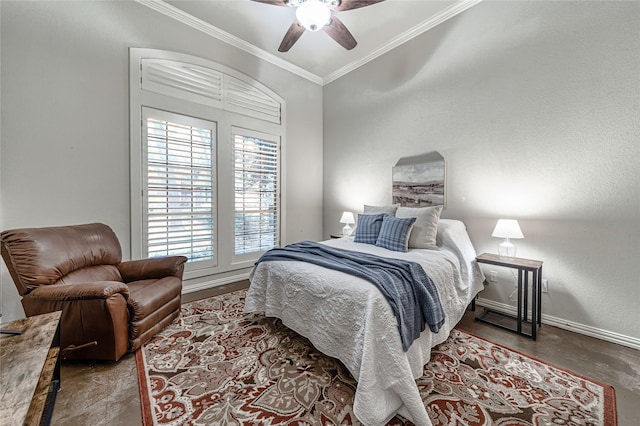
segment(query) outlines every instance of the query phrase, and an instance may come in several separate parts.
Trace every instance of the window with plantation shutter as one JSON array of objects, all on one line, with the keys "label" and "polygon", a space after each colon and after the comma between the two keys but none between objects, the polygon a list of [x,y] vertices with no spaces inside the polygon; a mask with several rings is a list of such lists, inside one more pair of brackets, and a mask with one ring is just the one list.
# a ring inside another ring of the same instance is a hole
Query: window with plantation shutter
[{"label": "window with plantation shutter", "polygon": [[144,134],[145,178],[146,248],[148,257],[172,255],[182,255],[187,257],[190,262],[204,262],[208,265],[215,265],[216,256],[215,247],[215,210],[214,206],[215,170],[215,143],[216,127],[215,123],[175,114],[144,108]]},{"label": "window with plantation shutter", "polygon": [[279,201],[280,175],[280,153],[279,138],[246,130],[233,128],[234,148],[234,192],[235,196],[234,233],[234,255],[242,255],[266,251],[279,245],[279,222],[280,205]]},{"label": "window with plantation shutter", "polygon": [[131,259],[171,255],[183,255],[189,258],[184,270],[183,291],[188,292],[247,278],[257,259],[267,250],[277,246],[286,238],[282,224],[285,218],[286,199],[283,191],[281,155],[285,152],[286,107],[285,100],[262,83],[236,70],[206,59],[180,53],[154,49],[129,48],[130,127]]}]

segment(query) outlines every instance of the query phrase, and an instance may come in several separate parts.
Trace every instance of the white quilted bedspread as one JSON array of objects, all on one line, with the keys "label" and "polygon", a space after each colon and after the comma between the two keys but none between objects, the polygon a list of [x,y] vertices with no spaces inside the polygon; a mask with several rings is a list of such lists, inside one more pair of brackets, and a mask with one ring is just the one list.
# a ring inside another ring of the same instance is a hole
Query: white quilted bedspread
[{"label": "white quilted bedspread", "polygon": [[482,286],[483,276],[474,260],[475,251],[461,222],[441,220],[438,237],[442,243],[441,250],[411,250],[407,253],[394,252],[371,245],[354,243],[352,238],[342,238],[323,242],[334,247],[415,261],[421,264],[437,286],[446,317],[445,324],[436,335],[427,328],[407,351],[403,352],[396,319],[390,306],[378,289],[368,281],[343,273],[307,263],[290,261],[261,263],[251,272],[251,282],[246,301],[245,312],[263,312],[268,316],[279,317],[286,326],[306,337],[324,354],[340,359],[358,381],[353,412],[364,425],[383,425],[398,412],[418,425],[431,425],[415,382],[422,374],[424,364],[429,361],[431,347],[444,341],[462,316],[466,307]]}]

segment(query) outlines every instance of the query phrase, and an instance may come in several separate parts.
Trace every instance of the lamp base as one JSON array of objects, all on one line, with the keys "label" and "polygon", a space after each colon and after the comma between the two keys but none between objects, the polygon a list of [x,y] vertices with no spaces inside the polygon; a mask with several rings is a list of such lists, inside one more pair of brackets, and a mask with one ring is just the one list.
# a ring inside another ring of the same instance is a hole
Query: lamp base
[{"label": "lamp base", "polygon": [[500,258],[509,259],[514,259],[516,254],[517,250],[516,246],[510,242],[508,238],[498,245],[498,253]]},{"label": "lamp base", "polygon": [[344,226],[342,232],[344,237],[345,236],[350,236],[353,230],[349,225],[350,224],[348,224]]}]

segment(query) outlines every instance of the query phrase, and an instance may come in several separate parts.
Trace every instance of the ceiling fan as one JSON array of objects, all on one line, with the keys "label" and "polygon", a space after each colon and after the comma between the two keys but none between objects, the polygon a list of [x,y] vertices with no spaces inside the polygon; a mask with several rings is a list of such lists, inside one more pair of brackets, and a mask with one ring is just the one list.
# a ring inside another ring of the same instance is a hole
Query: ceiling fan
[{"label": "ceiling fan", "polygon": [[361,8],[367,6],[378,3],[385,0],[252,0],[254,1],[279,6],[292,7],[296,8],[296,18],[285,35],[278,49],[281,52],[287,52],[296,42],[306,29],[314,32],[322,29],[332,38],[347,50],[353,49],[357,44],[356,40],[346,27],[332,12],[334,11],[338,12]]}]

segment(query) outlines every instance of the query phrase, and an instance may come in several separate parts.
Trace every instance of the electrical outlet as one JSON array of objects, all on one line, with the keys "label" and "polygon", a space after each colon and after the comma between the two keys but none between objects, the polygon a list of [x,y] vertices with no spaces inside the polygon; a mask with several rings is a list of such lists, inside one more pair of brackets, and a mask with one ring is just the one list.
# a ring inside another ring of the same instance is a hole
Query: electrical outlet
[{"label": "electrical outlet", "polygon": [[490,271],[490,277],[489,281],[494,283],[498,282],[497,271],[492,271],[494,270]]},{"label": "electrical outlet", "polygon": [[548,293],[548,280],[546,279],[542,279],[541,282],[541,292],[544,293]]}]

